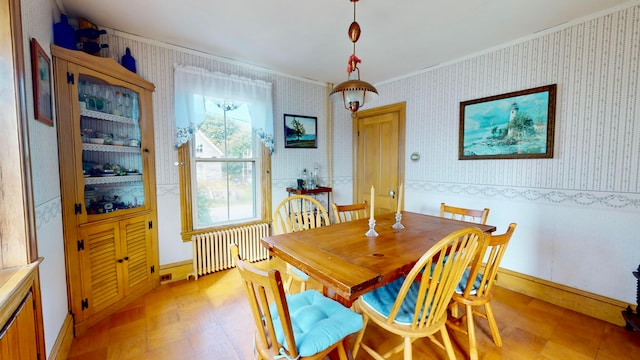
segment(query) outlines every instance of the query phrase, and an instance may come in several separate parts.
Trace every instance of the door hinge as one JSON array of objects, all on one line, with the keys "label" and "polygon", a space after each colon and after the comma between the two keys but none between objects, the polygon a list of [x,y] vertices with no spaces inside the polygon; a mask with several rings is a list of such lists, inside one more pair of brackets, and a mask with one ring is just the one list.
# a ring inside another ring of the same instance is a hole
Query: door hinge
[{"label": "door hinge", "polygon": [[74,211],[76,215],[81,214],[82,214],[82,205],[81,203],[78,203],[74,204]]},{"label": "door hinge", "polygon": [[81,309],[83,310],[88,309],[88,298],[86,298],[81,301]]},{"label": "door hinge", "polygon": [[84,241],[85,240],[81,239],[77,241],[77,245],[78,251],[84,250]]},{"label": "door hinge", "polygon": [[74,74],[72,73],[67,72],[67,80],[68,84],[74,84],[75,80],[74,79]]},{"label": "door hinge", "polygon": [[150,272],[151,274],[155,273],[155,267],[153,264],[150,268]]},{"label": "door hinge", "polygon": [[153,227],[153,225],[152,221],[149,221],[148,224],[148,229],[152,229]]}]

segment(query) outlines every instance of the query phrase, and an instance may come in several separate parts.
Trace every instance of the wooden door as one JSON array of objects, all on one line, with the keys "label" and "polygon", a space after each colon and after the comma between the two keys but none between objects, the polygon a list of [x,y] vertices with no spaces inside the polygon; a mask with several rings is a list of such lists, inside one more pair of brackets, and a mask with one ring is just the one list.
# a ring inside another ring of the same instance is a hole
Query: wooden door
[{"label": "wooden door", "polygon": [[121,221],[120,226],[121,238],[123,242],[123,252],[122,256],[124,268],[124,285],[125,293],[127,294],[140,288],[146,288],[151,289],[152,285],[152,277],[151,268],[153,265],[151,243],[151,233],[148,227],[149,221],[147,216],[141,216]]},{"label": "wooden door", "polygon": [[357,112],[354,117],[355,161],[354,197],[356,202],[366,201],[370,202],[371,185],[375,188],[374,205],[374,214],[392,212],[397,209],[398,187],[404,180],[405,102]]},{"label": "wooden door", "polygon": [[124,298],[123,270],[121,265],[124,261],[122,255],[119,222],[115,221],[97,225],[81,227],[79,233],[79,255],[81,264],[80,269],[83,289],[81,299],[74,299],[74,317],[78,320],[90,317]]},{"label": "wooden door", "polygon": [[0,359],[25,360],[30,360],[39,358],[36,334],[35,306],[33,297],[30,291],[20,305],[13,316],[8,321],[5,328],[0,330]]}]

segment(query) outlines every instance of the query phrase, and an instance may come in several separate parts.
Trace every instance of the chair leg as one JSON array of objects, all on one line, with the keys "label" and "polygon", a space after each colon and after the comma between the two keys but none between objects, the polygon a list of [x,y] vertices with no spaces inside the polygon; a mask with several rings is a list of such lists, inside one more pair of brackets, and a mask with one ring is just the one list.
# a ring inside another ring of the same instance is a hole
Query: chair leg
[{"label": "chair leg", "polygon": [[364,333],[368,323],[369,317],[363,314],[363,326],[359,333],[358,333],[352,348],[352,357],[355,359],[359,350]]},{"label": "chair leg", "polygon": [[404,360],[412,360],[412,339],[409,337],[404,337]]},{"label": "chair leg", "polygon": [[304,292],[306,289],[306,281],[301,281],[300,290],[300,292]]},{"label": "chair leg", "polygon": [[451,316],[457,319],[458,317],[459,319],[459,308],[457,303],[455,302],[451,302],[450,306],[450,310]]},{"label": "chair leg", "polygon": [[290,293],[290,288],[293,281],[293,276],[289,275],[285,281],[283,287],[286,293]]},{"label": "chair leg", "polygon": [[502,342],[497,323],[494,317],[490,303],[486,303],[484,306],[486,315],[492,335],[495,344],[500,347],[502,346]]},{"label": "chair leg", "polygon": [[456,358],[452,343],[447,330],[446,326],[442,326],[440,330],[441,335],[443,344],[447,353],[447,356],[449,360],[456,360]]},{"label": "chair leg", "polygon": [[347,354],[344,345],[344,341],[341,341],[338,345],[337,347],[339,359],[342,360],[349,360],[349,358],[347,356]]},{"label": "chair leg", "polygon": [[474,317],[472,312],[472,308],[470,305],[466,305],[466,310],[467,330],[469,342],[469,354],[471,360],[478,360],[478,355],[475,330]]}]

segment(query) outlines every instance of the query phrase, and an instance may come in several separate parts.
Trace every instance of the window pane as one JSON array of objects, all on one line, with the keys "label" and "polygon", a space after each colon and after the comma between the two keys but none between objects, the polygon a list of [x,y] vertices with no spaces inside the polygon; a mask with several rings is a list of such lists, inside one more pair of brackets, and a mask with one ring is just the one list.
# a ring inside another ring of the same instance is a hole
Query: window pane
[{"label": "window pane", "polygon": [[197,200],[196,228],[201,228],[231,222],[256,218],[254,184],[253,176],[254,172],[254,165],[253,161],[239,162],[209,162],[197,161],[197,178],[196,192]]},{"label": "window pane", "polygon": [[[234,104],[233,106],[221,107],[218,102],[208,99],[206,103],[207,108],[205,120],[199,130],[208,142],[204,147],[216,148],[217,154],[212,157],[232,158],[252,158],[252,134],[251,123],[246,104]],[[196,156],[202,156],[196,152]]]},{"label": "window pane", "polygon": [[249,158],[253,157],[252,150],[252,134],[251,125],[246,121],[239,119],[227,117],[227,127],[228,131],[227,140],[227,150],[228,148],[227,156],[235,158]]}]

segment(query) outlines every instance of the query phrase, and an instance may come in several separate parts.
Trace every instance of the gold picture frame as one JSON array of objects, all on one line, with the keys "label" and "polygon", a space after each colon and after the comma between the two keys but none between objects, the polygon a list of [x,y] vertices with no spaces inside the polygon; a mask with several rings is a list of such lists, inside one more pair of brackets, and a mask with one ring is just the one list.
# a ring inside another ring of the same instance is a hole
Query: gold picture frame
[{"label": "gold picture frame", "polygon": [[553,158],[556,99],[557,84],[544,86],[466,101],[460,102],[459,155],[459,160]]}]

